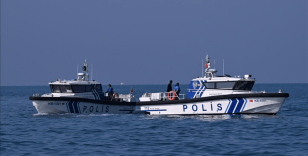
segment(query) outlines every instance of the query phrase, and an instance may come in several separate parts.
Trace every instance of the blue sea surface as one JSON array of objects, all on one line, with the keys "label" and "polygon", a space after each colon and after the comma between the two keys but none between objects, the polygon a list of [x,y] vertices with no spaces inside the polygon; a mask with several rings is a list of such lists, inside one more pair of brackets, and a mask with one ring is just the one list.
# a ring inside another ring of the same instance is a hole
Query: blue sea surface
[{"label": "blue sea surface", "polygon": [[[3,155],[308,155],[308,84],[255,84],[253,90],[257,91],[278,92],[279,89],[290,94],[281,108],[277,115],[209,115],[187,116],[153,116],[138,114],[88,114],[84,115],[74,114],[62,114],[58,115],[38,114],[29,98],[33,93],[37,93],[41,94],[50,92],[49,86],[1,86],[1,139],[0,154]],[[146,92],[162,92],[166,90],[167,85],[120,85],[114,87],[115,92],[122,93],[129,93],[132,86],[134,89],[134,93],[137,98]],[[187,85],[181,85],[182,93],[186,93]],[[107,86],[102,89],[106,90]]]}]

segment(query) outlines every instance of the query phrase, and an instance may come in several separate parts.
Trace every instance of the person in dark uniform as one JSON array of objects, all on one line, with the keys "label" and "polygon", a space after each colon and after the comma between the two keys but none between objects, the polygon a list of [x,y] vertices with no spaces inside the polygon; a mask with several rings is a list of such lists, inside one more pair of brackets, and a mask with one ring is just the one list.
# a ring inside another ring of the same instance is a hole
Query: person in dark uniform
[{"label": "person in dark uniform", "polygon": [[167,92],[173,91],[172,90],[172,80],[170,80],[170,81],[167,88]]},{"label": "person in dark uniform", "polygon": [[108,99],[111,100],[113,96],[113,92],[114,94],[113,89],[111,86],[111,84],[109,84],[108,87],[107,91],[104,93],[108,93]]},{"label": "person in dark uniform", "polygon": [[[175,93],[176,91],[177,96],[179,96],[180,90],[179,83],[177,83],[174,88]],[[177,99],[178,99],[178,98],[177,97]]]}]

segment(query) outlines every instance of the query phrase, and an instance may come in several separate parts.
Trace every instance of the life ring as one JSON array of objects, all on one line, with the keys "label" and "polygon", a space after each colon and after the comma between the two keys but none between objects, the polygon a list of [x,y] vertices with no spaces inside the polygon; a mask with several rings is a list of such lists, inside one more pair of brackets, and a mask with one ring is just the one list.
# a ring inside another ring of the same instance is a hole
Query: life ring
[{"label": "life ring", "polygon": [[116,95],[117,97],[117,101],[119,98],[119,97],[118,93],[114,93],[113,96],[114,99]]},{"label": "life ring", "polygon": [[[176,96],[176,93],[174,91],[170,91],[169,93],[168,91],[168,99],[171,100],[175,100]],[[172,99],[171,97],[171,92],[173,95]]]}]

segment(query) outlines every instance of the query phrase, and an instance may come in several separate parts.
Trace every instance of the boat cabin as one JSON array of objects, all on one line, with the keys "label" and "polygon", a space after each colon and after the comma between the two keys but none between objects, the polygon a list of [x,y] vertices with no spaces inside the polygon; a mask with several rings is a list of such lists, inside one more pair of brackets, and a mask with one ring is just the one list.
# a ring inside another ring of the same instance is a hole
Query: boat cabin
[{"label": "boat cabin", "polygon": [[210,57],[206,56],[205,75],[204,77],[194,78],[196,79],[191,80],[189,87],[187,91],[187,99],[198,98],[203,97],[220,95],[227,94],[233,94],[246,92],[250,92],[252,89],[254,85],[255,81],[255,79],[251,78],[251,75],[244,75],[244,77],[237,76],[233,77],[229,75],[225,74],[224,76],[217,76],[217,70],[215,69],[211,69],[209,58]]}]

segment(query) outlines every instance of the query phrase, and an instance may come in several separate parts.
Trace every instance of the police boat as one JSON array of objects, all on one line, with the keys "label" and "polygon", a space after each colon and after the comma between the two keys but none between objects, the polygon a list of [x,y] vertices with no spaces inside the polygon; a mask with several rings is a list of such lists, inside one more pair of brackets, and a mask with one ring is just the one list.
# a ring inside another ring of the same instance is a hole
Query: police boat
[{"label": "police boat", "polygon": [[136,108],[151,115],[200,115],[231,114],[270,114],[274,115],[277,114],[285,100],[289,95],[288,93],[284,93],[280,90],[276,93],[268,93],[264,91],[260,92],[252,91],[254,85],[256,80],[249,75],[244,75],[244,77],[232,77],[228,75],[221,76],[217,76],[217,69],[211,69],[209,56],[206,56],[205,72],[205,76],[196,78],[191,80],[187,94],[181,94],[177,95],[174,91],[169,92],[151,93],[145,93],[139,98],[140,102],[138,102]]},{"label": "police boat", "polygon": [[113,98],[108,98],[111,96],[106,96],[103,92],[101,84],[94,80],[89,80],[88,67],[86,59],[83,68],[83,72],[78,73],[78,79],[66,80],[62,80],[58,79],[54,82],[49,82],[51,93],[41,95],[37,94],[34,94],[28,98],[32,101],[34,106],[39,113],[55,114],[72,113],[82,114],[83,113],[114,113],[119,114],[134,113],[136,109],[136,102],[135,98],[132,93],[126,94],[122,94],[114,93]]}]

